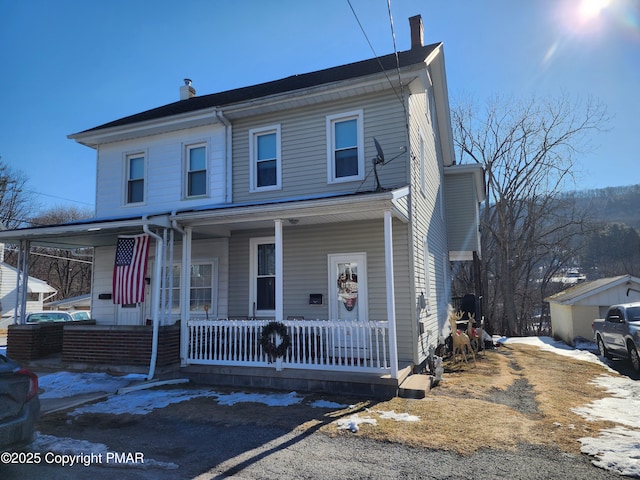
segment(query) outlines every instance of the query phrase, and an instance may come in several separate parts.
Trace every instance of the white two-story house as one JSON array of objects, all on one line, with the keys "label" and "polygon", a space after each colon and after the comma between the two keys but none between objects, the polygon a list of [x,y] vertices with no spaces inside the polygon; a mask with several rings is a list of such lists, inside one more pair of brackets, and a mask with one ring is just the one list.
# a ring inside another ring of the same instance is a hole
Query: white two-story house
[{"label": "white two-story house", "polygon": [[[119,348],[111,347],[111,357],[101,355],[99,346],[113,333],[129,350],[143,347],[127,340],[143,330],[150,333],[150,376],[158,359],[171,350],[183,372],[256,387],[289,381],[295,388],[324,389],[322,382],[357,382],[364,391],[379,383],[394,388],[446,335],[452,261],[471,260],[479,253],[478,206],[485,192],[482,168],[455,164],[442,43],[423,46],[421,17],[412,17],[412,49],[377,58],[219,93],[199,96],[186,80],[179,101],[70,135],[71,139],[97,151],[96,218],[81,222],[0,233],[0,241],[19,243],[26,257],[31,244],[94,248],[91,310],[96,326],[70,327],[79,337],[73,347],[92,346],[81,361],[113,361]],[[118,237],[149,235],[149,261],[144,280],[145,300],[114,304],[114,262]],[[265,339],[262,330],[272,321],[282,335]],[[64,345],[63,358],[74,359],[71,346]],[[276,357],[265,351],[279,346],[286,341]],[[91,329],[102,332],[91,341]],[[167,328],[176,334],[162,337]]]}]

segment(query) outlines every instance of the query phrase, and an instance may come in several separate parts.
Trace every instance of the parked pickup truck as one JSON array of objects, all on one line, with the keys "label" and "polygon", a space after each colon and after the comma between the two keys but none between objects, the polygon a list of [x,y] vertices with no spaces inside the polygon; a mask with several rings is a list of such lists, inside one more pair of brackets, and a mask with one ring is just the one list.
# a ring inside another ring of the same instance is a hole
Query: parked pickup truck
[{"label": "parked pickup truck", "polygon": [[638,349],[640,342],[640,303],[630,303],[626,304],[614,305],[609,308],[605,318],[595,320],[592,325],[595,340],[598,346],[600,354],[607,358],[617,357],[629,359],[633,368],[636,372],[640,372],[640,357]]}]

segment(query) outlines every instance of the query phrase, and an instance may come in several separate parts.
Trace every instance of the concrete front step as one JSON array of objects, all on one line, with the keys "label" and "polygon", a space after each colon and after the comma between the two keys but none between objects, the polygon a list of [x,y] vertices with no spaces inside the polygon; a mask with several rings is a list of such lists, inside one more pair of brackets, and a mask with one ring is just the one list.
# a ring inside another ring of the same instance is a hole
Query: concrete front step
[{"label": "concrete front step", "polygon": [[432,378],[430,375],[414,374],[416,375],[411,375],[404,380],[400,386],[398,392],[398,396],[402,398],[419,399],[424,398],[431,388],[432,384]]}]

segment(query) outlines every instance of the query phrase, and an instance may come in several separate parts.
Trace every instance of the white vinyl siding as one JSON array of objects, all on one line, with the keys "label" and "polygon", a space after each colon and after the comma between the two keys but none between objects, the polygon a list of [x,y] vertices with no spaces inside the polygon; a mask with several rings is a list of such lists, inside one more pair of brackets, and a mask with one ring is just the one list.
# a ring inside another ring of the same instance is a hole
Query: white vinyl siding
[{"label": "white vinyl siding", "polygon": [[[364,159],[373,159],[376,155],[373,136],[379,141],[385,153],[392,157],[407,145],[403,108],[397,98],[376,94],[367,96],[344,99],[339,110],[335,104],[317,106],[261,115],[250,119],[235,120],[233,127],[233,201],[239,203],[294,198],[372,190],[376,188],[371,162],[364,161],[364,180],[356,180],[349,182],[327,183],[328,172],[326,118],[338,112],[363,111],[364,135]],[[281,129],[281,189],[251,192],[251,171],[249,131],[262,126],[278,124]],[[390,189],[408,185],[407,153],[379,169],[380,180],[383,187]]]},{"label": "white vinyl siding", "polygon": [[450,291],[448,287],[448,248],[445,222],[442,214],[444,210],[442,191],[443,167],[441,155],[436,135],[433,131],[433,105],[426,90],[416,88],[408,101],[409,110],[412,157],[416,160],[412,162],[411,189],[421,194],[412,196],[411,208],[412,236],[412,249],[411,253],[414,275],[413,279],[416,296],[424,291],[428,308],[418,309],[416,321],[423,324],[423,328],[415,330],[414,341],[422,347],[417,350],[416,364],[423,361],[428,352],[427,345],[436,346],[446,324]]},{"label": "white vinyl siding", "polygon": [[[213,203],[218,204],[225,202],[227,167],[225,163],[224,127],[215,125],[176,131],[162,135],[155,135],[101,145],[98,150],[96,190],[96,216],[99,218],[124,215],[166,212]],[[207,154],[206,195],[187,197],[186,160],[186,146],[206,145]],[[144,202],[127,204],[127,175],[126,154],[136,154],[144,151],[145,161],[145,195]]]},{"label": "white vinyl siding", "polygon": [[[284,318],[291,317],[310,319],[329,319],[327,276],[328,272],[327,255],[354,251],[367,253],[368,315],[370,320],[387,320],[385,255],[384,244],[384,223],[382,217],[378,220],[316,225],[299,225],[283,228],[283,291]],[[411,319],[415,300],[409,289],[409,265],[407,225],[394,219],[393,223],[396,311],[399,352],[402,361],[410,361],[412,353]],[[229,277],[229,315],[233,317],[252,316],[247,284],[250,280],[250,261],[247,253],[252,238],[271,233],[268,229],[259,231],[239,232],[232,234],[229,245],[230,263],[233,267],[233,272]],[[322,294],[323,304],[310,304],[309,299],[310,294]]]},{"label": "white vinyl siding", "polygon": [[[228,239],[211,239],[194,241],[192,245],[192,265],[213,265],[214,271],[210,318],[215,315],[223,318],[227,317],[228,305],[228,280],[229,276]],[[94,252],[94,267],[92,271],[92,297],[91,308],[92,316],[99,324],[116,325],[117,310],[111,299],[100,299],[98,295],[112,293],[112,281],[115,246],[95,247]],[[181,260],[181,242],[176,242],[172,264],[179,264]],[[146,294],[144,309],[145,318],[150,318],[151,307],[150,290]],[[148,274],[153,272],[155,246],[150,249]],[[167,318],[167,323],[172,323],[180,318],[177,311],[171,319]],[[204,317],[204,309],[197,312],[200,317]]]}]

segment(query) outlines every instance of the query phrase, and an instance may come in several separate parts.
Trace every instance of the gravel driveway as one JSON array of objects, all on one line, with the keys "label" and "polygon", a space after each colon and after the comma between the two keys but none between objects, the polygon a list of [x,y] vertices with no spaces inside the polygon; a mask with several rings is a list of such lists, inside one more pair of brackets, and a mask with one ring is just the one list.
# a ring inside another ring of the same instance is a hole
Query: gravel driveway
[{"label": "gravel driveway", "polygon": [[[221,478],[266,479],[483,479],[505,478],[514,479],[613,479],[621,476],[594,467],[585,455],[572,456],[539,446],[521,445],[516,452],[481,450],[475,454],[463,457],[450,452],[405,447],[399,444],[376,442],[347,432],[333,437],[318,431],[320,424],[304,430],[270,425],[269,416],[275,407],[255,406],[230,409],[205,400],[193,400],[163,408],[146,415],[125,415],[91,414],[71,418],[63,413],[47,416],[40,423],[40,433],[60,438],[82,439],[93,443],[86,446],[87,452],[95,448],[95,444],[105,444],[109,450],[124,453],[141,453],[145,461],[135,467],[109,464],[66,467],[42,462],[38,465],[0,465],[0,479],[58,478],[73,479],[206,479]],[[295,410],[282,410],[278,415],[285,416],[290,411],[298,417],[292,424],[298,424],[300,418],[319,418],[318,408],[298,406]],[[513,391],[513,400],[527,391],[527,385],[521,385]],[[247,408],[251,408],[251,413],[261,421],[247,420]],[[526,399],[522,408],[532,408]]]}]

